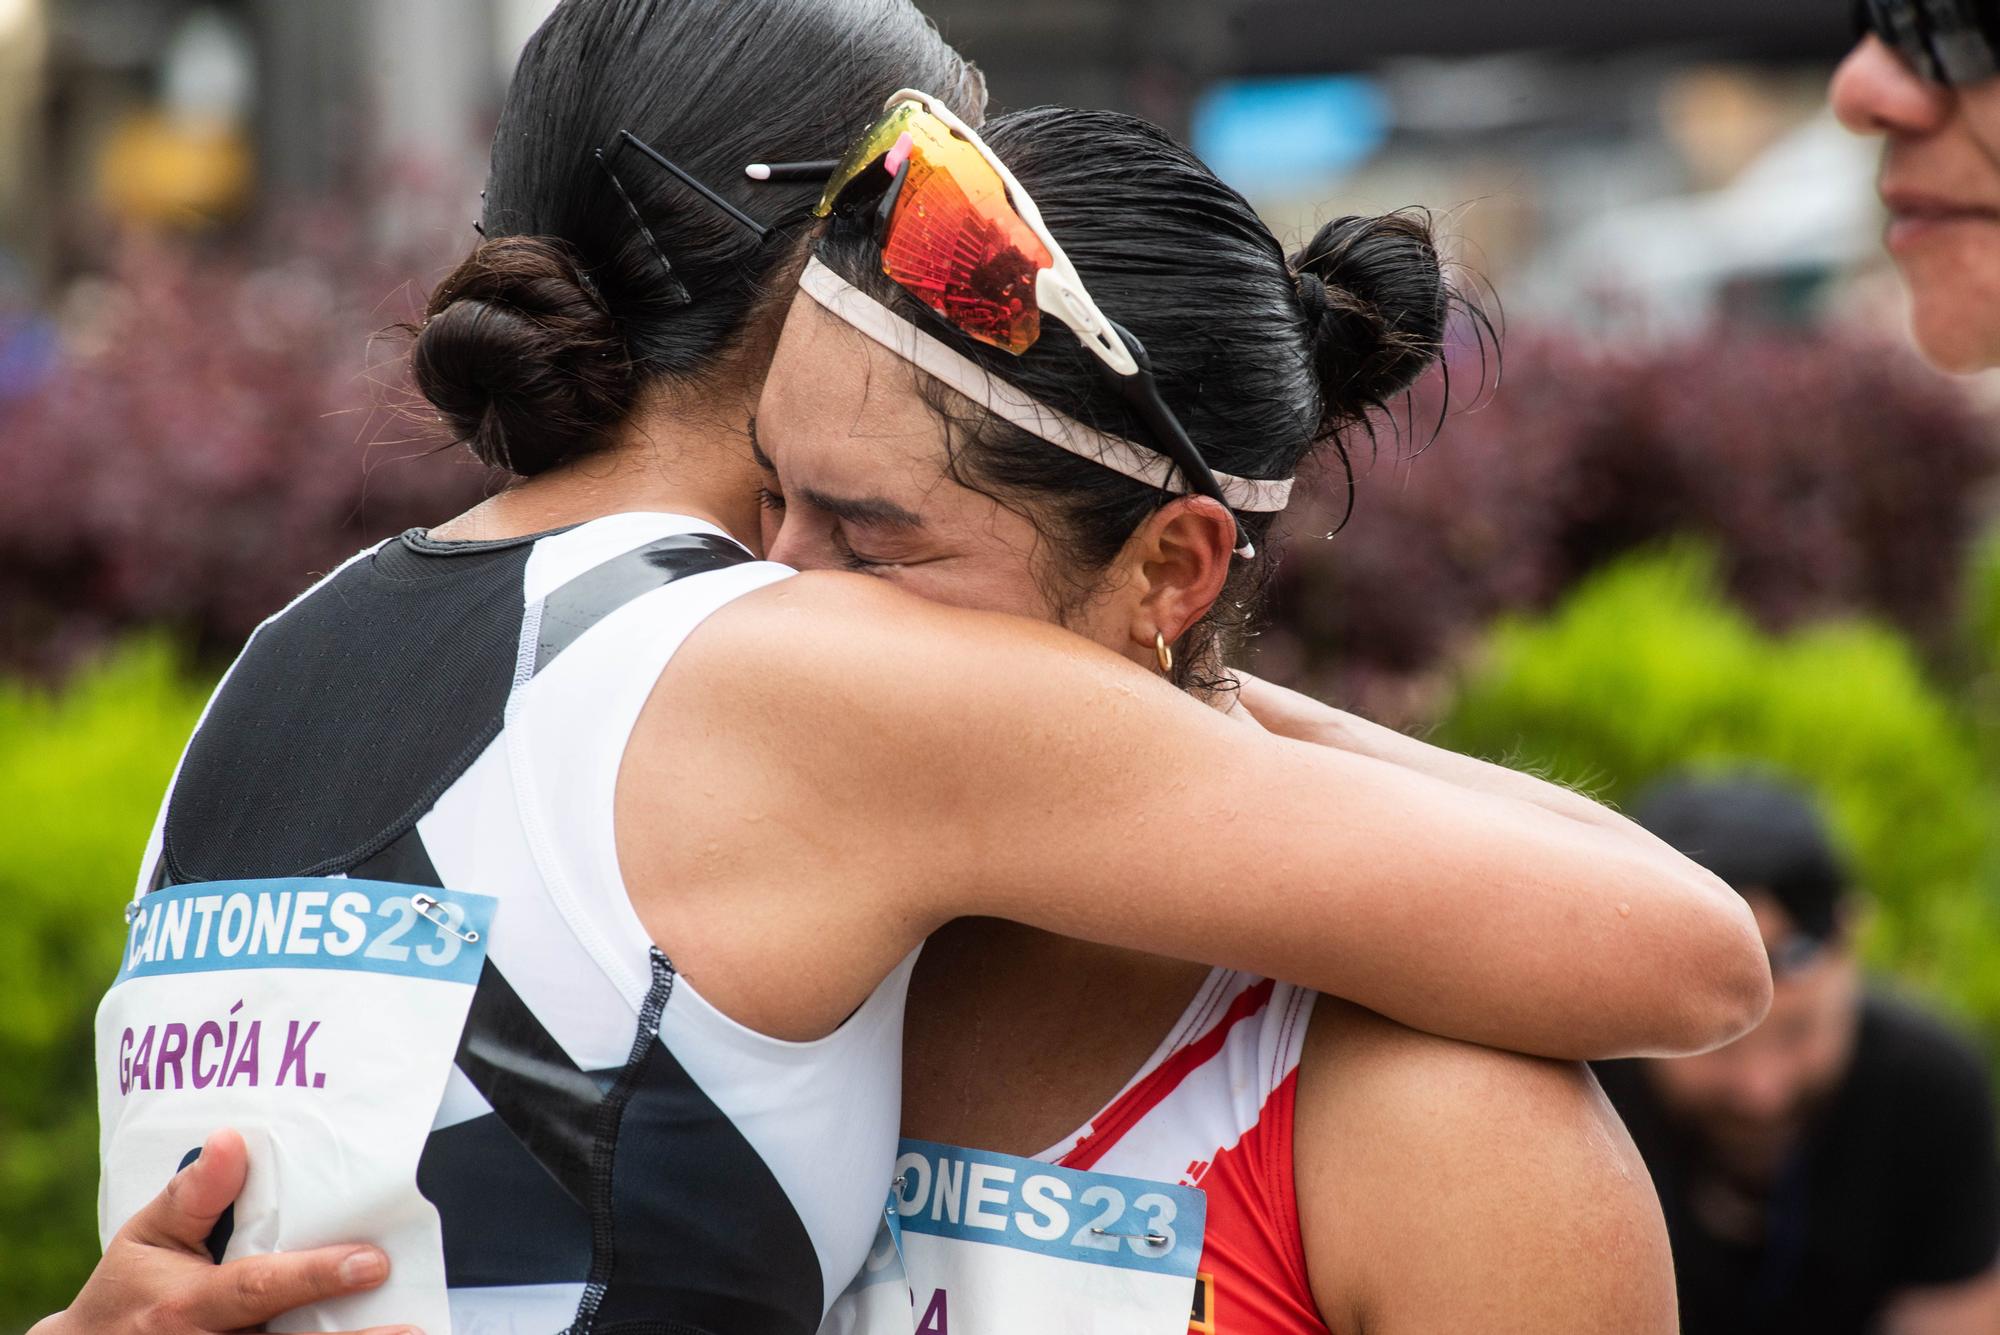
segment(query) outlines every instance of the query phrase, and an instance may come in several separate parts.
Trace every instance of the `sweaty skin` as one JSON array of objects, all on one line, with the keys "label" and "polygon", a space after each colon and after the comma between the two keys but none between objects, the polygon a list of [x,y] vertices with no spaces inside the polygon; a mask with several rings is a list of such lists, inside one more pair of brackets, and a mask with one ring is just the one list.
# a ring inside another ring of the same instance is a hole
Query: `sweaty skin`
[{"label": "sweaty skin", "polygon": [[[1152,634],[1115,652],[1076,633],[1013,616],[941,606],[860,574],[815,571],[736,600],[695,631],[667,668],[626,749],[615,812],[621,869],[639,919],[706,996],[732,1018],[783,1039],[826,1035],[928,934],[962,916],[1000,916],[1087,941],[1227,965],[1336,992],[1421,1028],[1566,1059],[1692,1051],[1722,1043],[1754,1024],[1769,1002],[1769,969],[1741,899],[1691,863],[1615,818],[1584,819],[1509,791],[1519,775],[1468,786],[1369,753],[1256,734],[1151,676]],[[758,378],[741,367],[695,394],[652,393],[608,450],[525,481],[433,532],[445,539],[514,538],[625,511],[655,510],[705,519],[755,544],[758,471],[745,436]],[[1174,637],[1219,590],[1231,537],[1219,506],[1183,500],[1147,525],[1148,560],[1163,571],[1146,615]],[[158,1245],[106,1258],[90,1283],[123,1295],[115,1322],[58,1314],[36,1335],[208,1335],[230,1329],[184,1317],[200,1279],[148,1271]],[[836,374],[817,403],[811,380],[793,380],[795,418],[849,424],[868,377]],[[271,1257],[272,1273],[295,1283],[308,1267]],[[208,1272],[233,1283],[240,1261]]]},{"label": "sweaty skin", "polygon": [[[1664,1222],[1636,1149],[1586,1070],[1424,1035],[1326,996],[1317,1001],[1300,1067],[1294,1145],[1300,1223],[1313,1297],[1331,1329],[1380,1335],[1444,1330],[1666,1335],[1676,1329],[1674,1284]],[[769,464],[766,534],[776,560],[864,568],[937,600],[1058,618],[1109,647],[1150,639],[1133,603],[1115,596],[1058,611],[1036,577],[1034,529],[1021,517],[943,476],[940,430],[893,365],[818,322],[817,308],[801,307],[777,355],[757,423],[761,457]],[[1208,973],[1206,967],[984,917],[956,921],[931,937],[913,980],[906,1043],[903,1129],[911,1136],[1030,1155],[1064,1139],[1105,1105],[1177,1021]],[[1433,749],[1279,689],[1250,681],[1232,735],[1245,746],[1265,737],[1260,722],[1305,740],[1499,790],[1610,828],[1613,816],[1571,793]],[[1113,578],[1164,588],[1177,580],[1170,561],[1138,562]],[[871,387],[862,401],[819,398],[848,377]],[[1227,823],[1215,824],[1217,838],[1243,837]],[[802,379],[819,392],[794,398]]]},{"label": "sweaty skin", "polygon": [[[826,1033],[922,936],[958,916],[1000,916],[1088,940],[1227,965],[1332,991],[1430,1031],[1575,1060],[1625,1048],[1706,1047],[1767,1005],[1768,973],[1740,898],[1648,835],[1604,812],[1586,820],[1509,792],[1522,777],[1497,770],[1495,783],[1458,784],[1390,759],[1251,732],[1161,681],[1152,668],[1154,628],[1176,637],[1215,596],[1225,572],[1231,527],[1221,508],[1199,498],[1172,503],[1145,525],[1140,573],[1106,606],[1126,630],[1097,636],[907,598],[1033,542],[1025,519],[937,476],[938,422],[913,391],[910,368],[808,305],[794,307],[756,427],[767,448],[816,479],[792,494],[772,556],[816,565],[867,560],[884,578],[813,572],[737,601],[696,631],[669,669],[628,753],[618,819],[627,883],[693,978],[707,958],[704,992],[743,1021],[791,1038]],[[869,502],[894,477],[901,511],[956,497],[973,509],[932,534]],[[715,798],[668,826],[665,803],[693,787]]]}]

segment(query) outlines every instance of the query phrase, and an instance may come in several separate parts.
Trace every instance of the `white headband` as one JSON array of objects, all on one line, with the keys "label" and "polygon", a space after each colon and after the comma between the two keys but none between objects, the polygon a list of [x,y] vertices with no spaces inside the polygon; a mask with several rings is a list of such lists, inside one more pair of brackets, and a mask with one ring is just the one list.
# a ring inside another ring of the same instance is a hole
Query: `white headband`
[{"label": "white headband", "polygon": [[[1170,458],[1125,439],[1104,434],[1032,398],[885,307],[813,257],[799,280],[802,290],[833,315],[950,388],[1028,433],[1127,477],[1165,491],[1173,491],[1178,469]],[[1213,474],[1230,506],[1248,512],[1274,512],[1286,508],[1293,480],[1258,480],[1217,472]]]}]

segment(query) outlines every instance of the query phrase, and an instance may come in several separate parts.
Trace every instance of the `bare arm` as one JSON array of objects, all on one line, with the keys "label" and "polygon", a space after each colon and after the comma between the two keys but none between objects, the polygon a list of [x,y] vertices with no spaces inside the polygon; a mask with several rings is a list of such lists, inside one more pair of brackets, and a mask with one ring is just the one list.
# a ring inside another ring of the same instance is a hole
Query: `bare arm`
[{"label": "bare arm", "polygon": [[1296,740],[1347,750],[1414,770],[1455,785],[1531,803],[1555,814],[1620,832],[1650,843],[1652,836],[1602,805],[1572,790],[1519,771],[1438,747],[1328,705],[1305,695],[1239,672],[1241,706],[1265,729]]},{"label": "bare arm", "polygon": [[1883,1325],[1884,1335],[1991,1335],[2000,1329],[2000,1267],[1965,1283],[1911,1291],[1898,1296],[1891,1304]]},{"label": "bare arm", "polygon": [[[1730,1039],[1762,1016],[1770,984],[1760,940],[1740,898],[1679,855],[1504,793],[1477,791],[1358,752],[1304,744],[1243,728],[1119,658],[1051,626],[926,604],[862,578],[821,575],[790,580],[734,603],[696,632],[670,666],[643,728],[620,789],[621,848],[642,918],[711,961],[705,989],[738,987],[739,1017],[808,1032],[843,1015],[899,955],[951,917],[1003,916],[1068,935],[1279,976],[1355,1000],[1421,1029],[1567,1059],[1697,1049]],[[698,791],[714,800],[650,809],[635,794]]]},{"label": "bare arm", "polygon": [[[71,1307],[38,1323],[28,1335],[215,1335],[254,1328],[295,1308],[379,1287],[389,1274],[389,1258],[373,1246],[330,1247],[304,1252],[247,1257],[218,1266],[211,1259],[203,1242],[243,1186],[248,1159],[241,1137],[225,1131],[210,1138],[199,1159],[174,1177],[163,1191],[119,1231]],[[378,1328],[358,1335],[422,1335],[413,1327]]]},{"label": "bare arm", "polygon": [[[1238,672],[1240,713],[1278,735],[1365,755],[1473,791],[1529,803],[1555,815],[1604,830],[1660,855],[1671,854],[1667,846],[1641,827],[1590,798],[1542,778],[1430,744],[1293,691]],[[1670,988],[1679,988],[1678,981],[1662,977],[1658,981]],[[1656,1004],[1671,1007],[1672,995],[1662,995]]]},{"label": "bare arm", "polygon": [[1670,1248],[1651,1181],[1629,1137],[1585,1068],[1504,1054],[1422,1034],[1324,998],[1316,1006],[1300,1071],[1295,1125],[1295,1182],[1311,1288],[1331,1328],[1366,1335],[1426,1335],[1441,1331],[1478,1331],[1485,1335],[1672,1335],[1679,1329]]}]

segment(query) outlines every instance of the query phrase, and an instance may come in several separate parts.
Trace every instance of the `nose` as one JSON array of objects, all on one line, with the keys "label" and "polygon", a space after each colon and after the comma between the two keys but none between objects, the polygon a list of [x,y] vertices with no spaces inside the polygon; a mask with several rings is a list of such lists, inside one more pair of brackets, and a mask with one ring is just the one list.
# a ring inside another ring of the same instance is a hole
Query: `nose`
[{"label": "nose", "polygon": [[1844,127],[1859,135],[1923,135],[1937,130],[1949,116],[1954,96],[1951,90],[1925,81],[1911,67],[1873,33],[1865,35],[1836,70],[1830,85],[1830,102]]},{"label": "nose", "polygon": [[1774,1121],[1786,1113],[1792,1104],[1794,1083],[1789,1072],[1774,1061],[1767,1060],[1741,1071],[1732,1093],[1732,1102],[1738,1115],[1759,1122]]},{"label": "nose", "polygon": [[797,536],[798,526],[785,523],[782,515],[773,515],[767,511],[764,530],[765,559],[771,562],[800,568],[801,544]]}]

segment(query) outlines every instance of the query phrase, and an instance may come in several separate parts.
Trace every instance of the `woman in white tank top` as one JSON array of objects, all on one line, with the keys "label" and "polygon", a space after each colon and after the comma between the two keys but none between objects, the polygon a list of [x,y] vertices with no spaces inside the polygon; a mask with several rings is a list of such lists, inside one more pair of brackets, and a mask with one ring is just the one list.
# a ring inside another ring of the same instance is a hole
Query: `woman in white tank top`
[{"label": "woman in white tank top", "polygon": [[[568,0],[529,46],[496,137],[479,249],[435,293],[412,359],[419,385],[459,437],[519,482],[464,517],[361,557],[252,642],[241,718],[283,702],[281,665],[364,613],[403,636],[435,626],[422,667],[442,672],[458,643],[514,646],[491,734],[476,730],[398,817],[342,849],[282,847],[300,863],[239,858],[278,847],[286,820],[221,782],[190,810],[184,860],[176,853],[176,793],[134,917],[152,894],[198,897],[209,877],[357,876],[407,892],[396,902],[454,935],[451,896],[499,898],[488,958],[507,986],[479,978],[468,1023],[429,1141],[488,1116],[583,1208],[588,1235],[568,1279],[473,1310],[450,1283],[453,1239],[407,1260],[474,1320],[535,1324],[561,1309],[576,1329],[795,1330],[865,1243],[894,1146],[893,1104],[870,1075],[819,1123],[865,1107],[851,1160],[834,1164],[791,1126],[852,1033],[883,1033],[908,960],[932,929],[967,915],[1005,916],[1055,932],[1300,980],[1432,1029],[1567,1056],[1703,1047],[1753,1022],[1769,989],[1760,948],[1736,896],[1626,825],[1518,780],[1472,786],[1368,755],[1253,736],[1132,664],[1061,630],[926,604],[864,578],[771,572],[721,598],[700,592],[740,576],[681,563],[690,537],[756,544],[759,474],[745,431],[815,188],[745,181],[745,160],[829,157],[896,85],[923,81],[974,113],[980,86],[899,0],[711,4]],[[380,1255],[319,1249],[201,1269],[198,1242],[240,1180],[241,1148],[228,1142],[112,1235],[99,1274],[45,1332],[241,1328],[297,1302],[379,1285]],[[698,1175],[683,1129],[720,1115],[770,1168],[807,1244],[771,1258],[745,1243],[727,1285],[658,1281],[619,1236],[698,1231],[709,1221],[645,1187],[647,1164]],[[556,963],[570,949],[590,961],[631,1046],[622,1054],[564,1019]],[[478,593],[440,603],[464,618],[394,619],[395,591],[436,581]],[[535,889],[501,897],[485,832],[535,865]],[[411,665],[360,653],[336,679],[386,691]],[[165,1046],[122,1066],[112,1040],[109,1082],[129,1104],[134,1070],[165,1072]],[[236,1227],[264,1238],[282,1213],[246,1199]],[[598,794],[592,839],[550,837]],[[198,735],[189,763],[227,777],[234,749],[206,757]],[[147,934],[127,959],[139,973],[162,967]],[[274,1148],[297,1130],[281,1119],[256,1130]],[[436,865],[428,821],[462,865]],[[786,1295],[732,1326],[761,1291]],[[232,810],[257,825],[257,839],[229,832]],[[1437,986],[1437,959],[1459,960],[1450,988]],[[644,616],[709,600],[708,615]],[[348,609],[342,578],[369,583]],[[556,702],[570,676],[586,701]],[[729,208],[776,226],[739,227]]]}]

